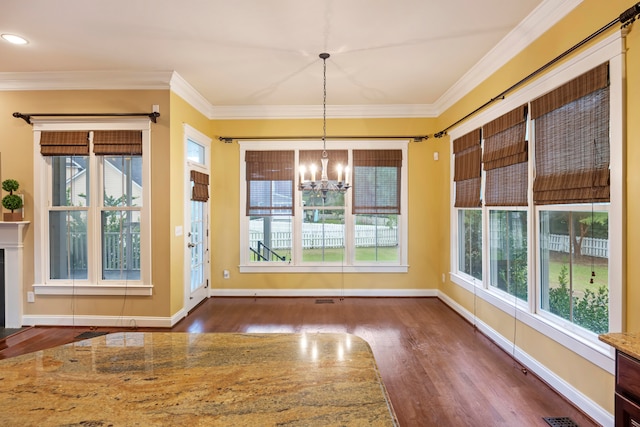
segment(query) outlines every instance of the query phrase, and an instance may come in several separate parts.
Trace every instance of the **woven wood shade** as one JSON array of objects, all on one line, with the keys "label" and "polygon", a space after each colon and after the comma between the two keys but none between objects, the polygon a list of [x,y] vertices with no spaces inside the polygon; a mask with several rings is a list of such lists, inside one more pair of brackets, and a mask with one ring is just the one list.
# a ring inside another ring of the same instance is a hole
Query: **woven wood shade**
[{"label": "woven wood shade", "polygon": [[94,131],[93,142],[93,150],[95,155],[142,155],[142,132],[134,130],[110,130],[106,131],[103,130],[99,131]]},{"label": "woven wood shade", "polygon": [[454,163],[455,199],[455,207],[481,207],[480,195],[481,185],[481,129],[479,128],[462,136],[453,141]]},{"label": "woven wood shade", "polygon": [[536,177],[534,183],[534,202],[539,205],[554,204],[608,202],[610,198],[609,175],[610,150],[609,141],[609,104],[608,63],[596,68],[532,102],[532,116],[535,120],[536,144]]},{"label": "woven wood shade", "polygon": [[209,175],[207,174],[192,170],[191,169],[190,175],[190,179],[192,183],[193,181],[191,200],[196,201],[207,202],[209,198],[209,193],[208,189],[209,183]]},{"label": "woven wood shade", "polygon": [[294,168],[294,151],[246,151],[245,155],[247,190],[247,212],[247,216],[293,215],[293,184],[295,175]]},{"label": "woven wood shade", "polygon": [[482,131],[484,142],[483,165],[486,172],[485,205],[490,206],[527,206],[528,168],[528,147],[526,139],[526,127],[527,105],[523,105],[499,117],[483,126]]},{"label": "woven wood shade", "polygon": [[352,213],[357,214],[401,214],[401,208],[400,203],[401,183],[402,150],[353,150],[354,171],[352,195],[353,199]]},{"label": "woven wood shade", "polygon": [[86,131],[42,131],[40,138],[40,143],[41,155],[46,156],[55,156],[76,155],[85,156],[89,155],[89,133]]}]

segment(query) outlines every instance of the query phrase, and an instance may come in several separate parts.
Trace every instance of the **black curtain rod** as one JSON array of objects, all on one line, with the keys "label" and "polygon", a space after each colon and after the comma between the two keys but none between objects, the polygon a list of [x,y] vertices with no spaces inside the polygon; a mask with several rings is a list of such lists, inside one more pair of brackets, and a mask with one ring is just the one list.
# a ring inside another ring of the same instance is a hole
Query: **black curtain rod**
[{"label": "black curtain rod", "polygon": [[444,136],[448,130],[456,126],[485,108],[497,100],[503,100],[507,94],[549,68],[570,54],[612,27],[617,23],[620,22],[623,28],[633,23],[640,13],[640,2],[636,4],[622,13],[615,19],[559,55],[516,83],[471,112],[439,132],[433,135],[436,139]]},{"label": "black curtain rod", "polygon": [[[322,141],[322,136],[284,136],[278,137],[274,136],[268,137],[259,137],[218,137],[219,140],[225,143],[231,143],[235,140],[318,140]],[[392,136],[328,136],[324,139],[328,140],[335,139],[333,140],[352,139],[411,139],[415,142],[420,142],[429,138],[429,135],[409,136],[399,136],[396,135]]]},{"label": "black curtain rod", "polygon": [[160,112],[144,113],[47,113],[25,114],[17,112],[13,112],[13,117],[22,119],[29,124],[32,124],[31,119],[33,117],[133,117],[140,116],[138,117],[147,116],[153,123],[157,123],[157,119],[160,115]]}]

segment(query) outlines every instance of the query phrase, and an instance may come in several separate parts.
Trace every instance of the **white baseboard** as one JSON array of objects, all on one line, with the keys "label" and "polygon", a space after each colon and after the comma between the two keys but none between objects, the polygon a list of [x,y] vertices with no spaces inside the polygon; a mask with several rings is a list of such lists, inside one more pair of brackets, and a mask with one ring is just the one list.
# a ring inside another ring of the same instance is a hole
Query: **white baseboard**
[{"label": "white baseboard", "polygon": [[210,289],[209,296],[226,297],[438,297],[438,290],[434,289],[345,289],[341,290],[337,289]]},{"label": "white baseboard", "polygon": [[82,315],[24,315],[22,323],[26,326],[32,326],[36,325],[43,326],[83,326],[106,327],[164,327],[169,328],[184,316],[180,317],[175,320],[176,315],[169,317],[153,317],[131,316],[104,316]]},{"label": "white baseboard", "polygon": [[514,357],[516,361],[521,364],[544,381],[551,387],[563,396],[575,406],[603,426],[608,427],[614,427],[614,416],[605,410],[575,388],[569,383],[559,377],[552,371],[518,347],[513,345],[512,341],[501,335],[459,304],[454,301],[444,293],[440,292],[438,296],[441,300],[459,314],[477,327],[481,332],[492,340],[506,352]]}]

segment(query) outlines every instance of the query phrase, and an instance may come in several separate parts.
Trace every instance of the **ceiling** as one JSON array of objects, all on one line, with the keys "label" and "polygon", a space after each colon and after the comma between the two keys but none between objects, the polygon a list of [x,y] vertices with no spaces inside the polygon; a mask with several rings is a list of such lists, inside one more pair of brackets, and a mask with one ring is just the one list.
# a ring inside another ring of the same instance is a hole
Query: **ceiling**
[{"label": "ceiling", "polygon": [[322,52],[331,53],[327,63],[327,105],[358,106],[419,106],[424,111],[449,103],[468,81],[481,78],[507,60],[578,4],[581,0],[214,0],[111,0],[107,1],[65,0],[1,1],[0,8],[0,33],[15,33],[29,40],[28,45],[16,46],[0,40],[0,91],[15,88],[24,89],[37,82],[40,88],[86,88],[72,82],[82,80],[89,89],[92,75],[126,86],[127,76],[155,76],[174,72],[213,107],[290,106],[320,105],[322,101],[322,60],[317,56]]}]

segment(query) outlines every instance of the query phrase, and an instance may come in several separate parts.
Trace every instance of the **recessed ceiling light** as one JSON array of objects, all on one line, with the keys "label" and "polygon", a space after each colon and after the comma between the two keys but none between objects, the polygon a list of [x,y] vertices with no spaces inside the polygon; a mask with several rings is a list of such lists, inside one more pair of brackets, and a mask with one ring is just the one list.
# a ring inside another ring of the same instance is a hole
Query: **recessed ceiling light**
[{"label": "recessed ceiling light", "polygon": [[12,34],[2,34],[0,37],[1,37],[5,40],[13,44],[23,45],[28,43],[29,42],[25,39],[19,36]]}]

